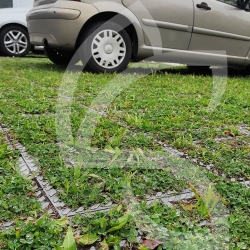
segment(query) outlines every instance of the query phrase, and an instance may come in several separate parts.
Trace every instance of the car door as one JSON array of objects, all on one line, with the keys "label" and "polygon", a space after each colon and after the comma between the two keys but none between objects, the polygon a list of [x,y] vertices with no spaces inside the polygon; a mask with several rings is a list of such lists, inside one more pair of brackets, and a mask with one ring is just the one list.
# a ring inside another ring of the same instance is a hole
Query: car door
[{"label": "car door", "polygon": [[123,4],[133,12],[137,17],[141,23],[144,32],[145,38],[145,44],[149,46],[161,47],[168,48],[185,50],[188,49],[189,42],[190,42],[193,23],[193,0],[143,0],[139,1],[135,0],[123,0]]},{"label": "car door", "polygon": [[244,10],[239,9],[236,4],[236,0],[193,0],[194,2],[195,15],[193,33],[190,45],[188,50],[195,51],[211,51],[215,54],[225,54],[231,58],[236,57],[244,59],[249,49],[250,43],[250,13]]}]

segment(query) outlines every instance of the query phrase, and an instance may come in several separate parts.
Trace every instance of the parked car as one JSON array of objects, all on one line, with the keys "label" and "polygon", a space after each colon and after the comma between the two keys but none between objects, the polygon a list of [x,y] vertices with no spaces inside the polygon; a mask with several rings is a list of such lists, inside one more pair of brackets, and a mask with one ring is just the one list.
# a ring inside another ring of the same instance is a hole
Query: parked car
[{"label": "parked car", "polygon": [[32,45],[44,45],[46,53],[50,60],[57,64],[67,64],[77,50],[82,63],[87,64],[87,68],[95,72],[119,72],[125,69],[130,60],[138,60],[147,58],[153,55],[158,55],[158,60],[181,62],[190,65],[203,64],[208,65],[220,65],[224,59],[229,65],[246,66],[250,64],[249,52],[250,44],[250,12],[245,11],[249,0],[145,0],[139,1],[135,0],[35,0],[34,8],[27,14],[28,28]]},{"label": "parked car", "polygon": [[34,47],[30,44],[29,35],[27,29],[26,15],[33,6],[33,0],[0,0],[0,54],[7,56],[16,56],[21,57],[26,55]]}]

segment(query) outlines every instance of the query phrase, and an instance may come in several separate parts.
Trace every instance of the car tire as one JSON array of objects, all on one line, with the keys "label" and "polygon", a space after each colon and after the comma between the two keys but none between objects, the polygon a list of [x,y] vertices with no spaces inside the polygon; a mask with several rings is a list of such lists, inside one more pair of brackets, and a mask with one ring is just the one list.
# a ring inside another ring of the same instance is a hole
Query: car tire
[{"label": "car tire", "polygon": [[[51,48],[45,47],[44,49],[45,53],[50,60],[55,64],[61,66],[68,66],[68,65],[71,61],[74,55],[74,52],[70,51],[62,50]],[[78,59],[71,63],[75,64],[81,59],[77,58]],[[74,59],[76,59],[75,57]]]},{"label": "car tire", "polygon": [[31,46],[28,33],[25,29],[19,26],[16,26],[12,25],[14,26],[9,26],[0,31],[0,50],[2,54],[2,55],[6,56],[15,57],[23,57],[28,54],[31,48]]},{"label": "car tire", "polygon": [[132,46],[130,38],[128,34],[124,28],[120,25],[110,21],[105,22],[98,22],[91,25],[84,33],[81,40],[82,44],[79,49],[80,58],[83,64],[87,70],[97,73],[102,73],[106,72],[109,73],[120,72],[124,70],[127,66],[131,58],[132,54]]}]

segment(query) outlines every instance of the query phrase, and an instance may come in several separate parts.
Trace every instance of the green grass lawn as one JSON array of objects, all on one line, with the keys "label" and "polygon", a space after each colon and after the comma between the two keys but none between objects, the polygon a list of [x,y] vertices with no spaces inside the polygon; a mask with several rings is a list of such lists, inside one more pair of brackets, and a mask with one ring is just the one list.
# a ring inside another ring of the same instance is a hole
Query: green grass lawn
[{"label": "green grass lawn", "polygon": [[[184,170],[185,159],[173,159],[161,148],[160,143],[168,145],[184,153],[191,158],[210,166],[210,169],[194,166],[204,174],[203,178],[212,183],[216,189],[216,197],[223,202],[231,213],[227,220],[230,249],[250,249],[250,190],[240,183],[233,182],[230,178],[250,180],[250,135],[242,130],[250,131],[250,98],[249,77],[242,77],[239,72],[231,70],[225,86],[225,91],[213,111],[207,109],[213,95],[213,77],[209,75],[193,75],[185,66],[168,68],[165,64],[151,63],[143,63],[131,65],[127,73],[120,75],[80,73],[72,98],[65,105],[70,104],[69,126],[62,132],[72,134],[72,140],[65,143],[59,139],[56,117],[64,117],[67,110],[58,108],[58,94],[61,90],[65,70],[52,64],[45,58],[0,58],[0,110],[1,120],[10,130],[13,138],[25,146],[30,154],[39,160],[42,175],[58,192],[58,197],[74,210],[81,206],[86,208],[98,203],[105,204],[111,201],[119,204],[127,195],[123,187],[131,185],[131,192],[141,201],[138,210],[149,216],[150,220],[170,230],[170,235],[163,235],[170,243],[161,245],[158,249],[207,249],[203,239],[220,249],[225,249],[219,243],[220,237],[212,239],[210,227],[200,227],[196,224],[205,219],[212,219],[208,211],[203,209],[198,197],[189,203],[179,202],[170,208],[158,202],[148,205],[144,202],[146,195],[154,195],[158,192],[177,192],[190,187],[190,180],[183,178],[183,174],[190,175],[188,169]],[[62,235],[66,233],[65,223],[59,226],[48,215],[42,222],[36,223],[41,211],[38,205],[32,197],[27,200],[27,195],[31,190],[31,183],[19,175],[15,165],[17,154],[7,149],[3,142],[0,151],[1,164],[0,187],[0,223],[15,218],[17,227],[23,228],[23,237],[16,237],[15,229],[0,234],[0,243],[8,250],[13,242],[18,242],[20,249],[32,249],[39,241],[39,235],[33,233],[37,231],[48,240],[43,249],[50,249],[62,243],[62,238],[57,238],[55,232],[60,231]],[[133,244],[136,240],[138,225],[127,206],[123,204],[107,213],[100,213],[82,218],[76,215],[74,230],[81,229],[81,235],[91,234],[97,242],[102,240],[103,250],[106,244],[117,249],[121,239],[127,239]],[[89,148],[82,148],[81,133],[92,126],[93,130],[89,142]],[[192,231],[193,239],[188,238],[185,246],[179,238],[182,232],[187,234]],[[95,111],[88,109],[104,110],[106,116],[98,117]],[[104,101],[112,100],[108,106],[99,104],[100,94]],[[68,79],[75,79],[77,66],[68,75]],[[27,234],[32,234],[33,241],[29,243],[25,242]],[[67,159],[72,156],[77,165],[73,167]],[[14,201],[18,203],[17,209],[13,209]],[[128,81],[128,86],[123,89],[124,81]],[[121,219],[125,224],[119,229]],[[156,238],[153,231],[148,234]],[[120,94],[113,97],[113,91]],[[49,231],[48,237],[42,234]],[[12,175],[9,179],[3,177]]]}]

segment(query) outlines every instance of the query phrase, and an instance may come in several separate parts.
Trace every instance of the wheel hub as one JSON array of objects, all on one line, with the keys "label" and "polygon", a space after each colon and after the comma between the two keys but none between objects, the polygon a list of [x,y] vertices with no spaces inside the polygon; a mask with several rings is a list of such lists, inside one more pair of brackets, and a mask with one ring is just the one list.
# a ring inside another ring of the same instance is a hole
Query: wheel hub
[{"label": "wheel hub", "polygon": [[107,54],[111,54],[113,51],[113,46],[109,44],[110,45],[106,45],[105,47],[105,51]]}]

